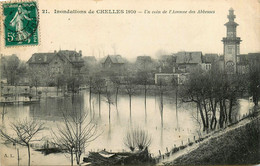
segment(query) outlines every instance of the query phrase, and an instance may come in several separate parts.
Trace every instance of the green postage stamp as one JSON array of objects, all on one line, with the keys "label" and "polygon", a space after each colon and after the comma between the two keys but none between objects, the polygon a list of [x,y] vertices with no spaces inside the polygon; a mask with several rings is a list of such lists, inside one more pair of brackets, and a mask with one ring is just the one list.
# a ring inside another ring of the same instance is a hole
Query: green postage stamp
[{"label": "green postage stamp", "polygon": [[5,42],[5,46],[9,46],[30,45],[37,45],[38,43],[38,11],[37,7],[36,2],[21,2],[17,3],[7,3],[3,4],[4,26],[5,33],[4,31],[5,39],[4,37]]}]

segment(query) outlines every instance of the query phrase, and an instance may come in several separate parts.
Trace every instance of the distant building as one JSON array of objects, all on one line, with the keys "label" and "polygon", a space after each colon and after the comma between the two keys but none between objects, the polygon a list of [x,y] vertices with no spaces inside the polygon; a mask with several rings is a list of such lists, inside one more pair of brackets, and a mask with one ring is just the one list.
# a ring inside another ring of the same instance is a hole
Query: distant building
[{"label": "distant building", "polygon": [[69,76],[77,74],[80,74],[80,69],[84,66],[84,62],[82,58],[82,53],[80,50],[79,52],[67,50],[61,50],[57,52],[55,51],[52,53],[34,53],[31,57],[27,62],[29,66],[30,69],[35,70],[42,71],[49,70],[53,75],[62,74],[68,74]]},{"label": "distant building", "polygon": [[101,60],[101,62],[103,69],[108,70],[120,71],[121,70],[124,68],[126,61],[120,56],[122,55],[108,55],[108,56]]},{"label": "distant building", "polygon": [[252,68],[260,68],[260,51],[259,53],[255,53],[241,54],[237,55],[237,73],[240,74],[245,74],[249,73]]},{"label": "distant building", "polygon": [[135,64],[137,68],[137,70],[151,70],[151,68],[155,67],[153,66],[154,64],[152,58],[149,56],[138,56],[136,60]]},{"label": "distant building", "polygon": [[249,67],[248,54],[240,54],[238,55],[237,56],[237,63],[236,61],[237,67],[236,67],[237,69],[237,73],[240,74],[245,74],[249,72]]},{"label": "distant building", "polygon": [[157,68],[159,73],[170,73],[175,72],[176,62],[176,56],[174,55],[163,55],[161,56],[160,56],[158,60],[158,64]]},{"label": "distant building", "polygon": [[260,52],[256,53],[248,53],[248,58],[249,66],[251,67],[255,67],[259,68],[260,66]]},{"label": "distant building", "polygon": [[188,79],[190,74],[188,73],[156,73],[155,76],[155,84],[158,84],[163,83],[165,85],[173,85],[174,81],[175,80],[177,84],[177,85],[181,85],[185,83]]},{"label": "distant building", "polygon": [[186,73],[190,73],[192,71],[199,69],[201,64],[202,64],[202,52],[186,52],[182,51],[184,52],[178,52],[176,55],[177,59],[176,60],[177,68],[177,72]]},{"label": "distant building", "polygon": [[203,56],[202,57],[202,61],[201,68],[206,71],[208,71],[212,69],[213,68],[217,68],[218,66],[217,67],[219,59],[219,58],[218,54],[210,53],[211,54],[206,54]]}]

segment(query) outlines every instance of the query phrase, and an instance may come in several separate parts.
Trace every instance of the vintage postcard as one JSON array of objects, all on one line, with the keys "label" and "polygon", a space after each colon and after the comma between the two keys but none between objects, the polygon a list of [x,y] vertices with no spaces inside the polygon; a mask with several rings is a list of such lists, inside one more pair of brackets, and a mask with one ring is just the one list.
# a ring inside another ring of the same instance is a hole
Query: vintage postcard
[{"label": "vintage postcard", "polygon": [[260,0],[254,0],[128,0],[8,0],[1,0],[0,5],[0,156],[0,165],[6,166],[81,165],[227,165],[260,165],[260,132],[259,128],[260,116]]}]

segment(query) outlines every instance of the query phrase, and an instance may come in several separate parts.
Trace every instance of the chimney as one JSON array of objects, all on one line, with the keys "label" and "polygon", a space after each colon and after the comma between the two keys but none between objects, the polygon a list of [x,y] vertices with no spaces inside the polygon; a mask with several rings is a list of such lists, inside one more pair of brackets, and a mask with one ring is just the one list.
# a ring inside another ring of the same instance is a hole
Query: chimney
[{"label": "chimney", "polygon": [[81,58],[82,56],[82,50],[79,50],[79,54]]}]

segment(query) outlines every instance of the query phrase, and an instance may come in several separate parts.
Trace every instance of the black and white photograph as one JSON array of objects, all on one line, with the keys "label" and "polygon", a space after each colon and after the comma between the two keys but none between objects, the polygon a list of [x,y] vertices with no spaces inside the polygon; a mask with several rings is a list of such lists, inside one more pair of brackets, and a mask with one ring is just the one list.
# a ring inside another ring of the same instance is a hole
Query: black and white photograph
[{"label": "black and white photograph", "polygon": [[133,0],[13,0],[0,0],[0,149],[0,166],[106,166],[135,165],[156,166],[193,165],[260,165],[260,0]]}]

